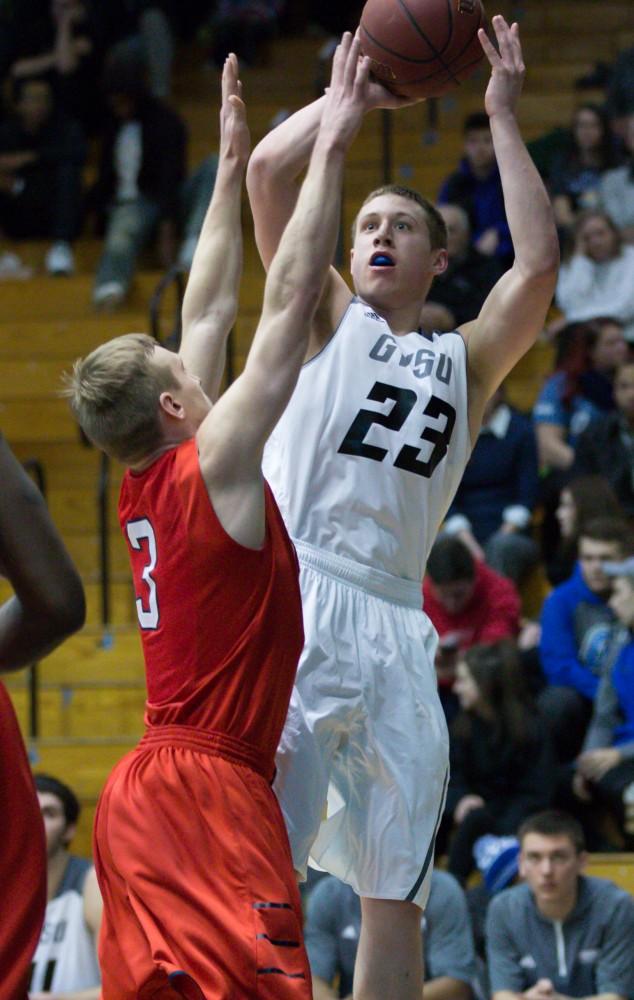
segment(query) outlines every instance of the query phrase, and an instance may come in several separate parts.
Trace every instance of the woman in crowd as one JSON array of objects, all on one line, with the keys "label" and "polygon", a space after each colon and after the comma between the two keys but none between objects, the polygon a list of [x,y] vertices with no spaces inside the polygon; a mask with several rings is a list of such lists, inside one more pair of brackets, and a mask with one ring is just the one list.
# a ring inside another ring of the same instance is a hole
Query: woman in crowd
[{"label": "woman in crowd", "polygon": [[546,570],[549,581],[554,586],[569,578],[573,570],[577,555],[577,543],[585,525],[597,517],[611,516],[620,521],[625,516],[614,492],[605,478],[599,475],[578,476],[564,486],[560,493],[555,515],[559,530],[559,542],[555,549],[546,554]]},{"label": "woman in crowd", "polygon": [[461,707],[451,727],[450,756],[451,775],[445,811],[445,827],[452,822],[454,827],[449,846],[449,871],[463,883],[474,867],[473,844],[483,834],[513,834],[524,817],[549,806],[554,788],[554,772],[551,746],[536,707],[526,692],[524,681],[513,644],[503,642],[492,645],[471,647],[458,664],[454,689]]}]

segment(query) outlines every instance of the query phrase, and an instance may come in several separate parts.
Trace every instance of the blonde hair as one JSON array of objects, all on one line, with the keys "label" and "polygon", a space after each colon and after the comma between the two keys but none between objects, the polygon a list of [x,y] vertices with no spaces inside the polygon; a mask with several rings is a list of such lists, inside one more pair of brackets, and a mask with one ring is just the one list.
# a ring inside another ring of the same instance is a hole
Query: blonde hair
[{"label": "blonde hair", "polygon": [[175,388],[177,384],[170,370],[153,364],[155,341],[146,334],[133,333],[117,337],[98,347],[85,358],[76,360],[71,374],[65,375],[62,394],[68,398],[71,408],[83,431],[93,443],[117,459],[128,464],[143,458],[160,444],[162,435],[159,417],[159,396],[164,390]]},{"label": "blonde hair", "polygon": [[422,209],[426,222],[432,250],[446,249],[447,243],[447,231],[444,219],[436,207],[415,190],[398,184],[386,184],[370,192],[364,200],[359,211],[355,217],[352,226],[351,236],[353,245],[356,237],[358,221],[364,206],[377,197],[392,194],[414,202]]}]

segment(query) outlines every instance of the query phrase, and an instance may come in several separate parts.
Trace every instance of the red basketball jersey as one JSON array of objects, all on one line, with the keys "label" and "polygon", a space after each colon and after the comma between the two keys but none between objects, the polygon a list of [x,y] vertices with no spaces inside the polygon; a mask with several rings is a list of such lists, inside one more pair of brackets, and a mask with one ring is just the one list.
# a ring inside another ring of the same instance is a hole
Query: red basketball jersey
[{"label": "red basketball jersey", "polygon": [[261,551],[244,547],[229,537],[215,514],[201,473],[195,439],[167,452],[141,474],[125,473],[119,501],[119,519],[129,547],[145,661],[148,695],[146,718],[147,726],[184,725],[215,731],[248,744],[272,764],[284,723],[303,639],[303,631],[297,557],[269,487],[265,483],[266,539]]}]

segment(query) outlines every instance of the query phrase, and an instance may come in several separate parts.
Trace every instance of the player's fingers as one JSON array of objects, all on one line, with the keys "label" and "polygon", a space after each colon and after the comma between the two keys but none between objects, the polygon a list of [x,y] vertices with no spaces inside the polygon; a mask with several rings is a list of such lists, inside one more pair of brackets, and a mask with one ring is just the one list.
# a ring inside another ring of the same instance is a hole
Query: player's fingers
[{"label": "player's fingers", "polygon": [[369,84],[369,80],[371,64],[370,58],[366,56],[362,56],[357,61],[354,85],[354,95],[358,98],[366,95]]},{"label": "player's fingers", "polygon": [[350,47],[348,53],[345,66],[345,82],[347,89],[351,90],[355,83],[358,68],[360,60],[360,41],[356,37],[351,40]]},{"label": "player's fingers", "polygon": [[335,51],[332,64],[331,75],[331,87],[338,86],[342,80],[346,57],[350,42],[350,32],[345,32]]},{"label": "player's fingers", "polygon": [[524,72],[525,68],[520,38],[519,25],[514,21],[510,31],[510,40],[514,58],[515,66],[519,72]]},{"label": "player's fingers", "polygon": [[502,65],[502,61],[495,47],[489,38],[484,29],[480,28],[478,31],[478,38],[485,54],[493,69]]},{"label": "player's fingers", "polygon": [[510,38],[510,30],[504,18],[500,15],[495,17],[493,21],[501,57],[504,64],[509,68],[514,65],[514,56]]}]

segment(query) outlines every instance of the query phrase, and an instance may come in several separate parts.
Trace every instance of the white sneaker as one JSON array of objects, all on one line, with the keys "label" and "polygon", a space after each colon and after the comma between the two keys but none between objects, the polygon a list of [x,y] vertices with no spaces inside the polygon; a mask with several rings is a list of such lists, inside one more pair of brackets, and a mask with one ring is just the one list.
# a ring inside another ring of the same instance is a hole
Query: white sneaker
[{"label": "white sneaker", "polygon": [[69,276],[73,274],[75,269],[75,263],[71,245],[63,241],[58,241],[51,246],[46,255],[45,262],[46,271],[51,275],[60,276]]},{"label": "white sneaker", "polygon": [[96,308],[106,311],[110,311],[116,309],[123,301],[125,297],[125,291],[123,285],[119,282],[115,281],[111,281],[95,287],[93,294],[93,302]]},{"label": "white sneaker", "polygon": [[18,255],[9,251],[0,253],[0,279],[29,279],[32,275],[32,269],[24,265]]}]

